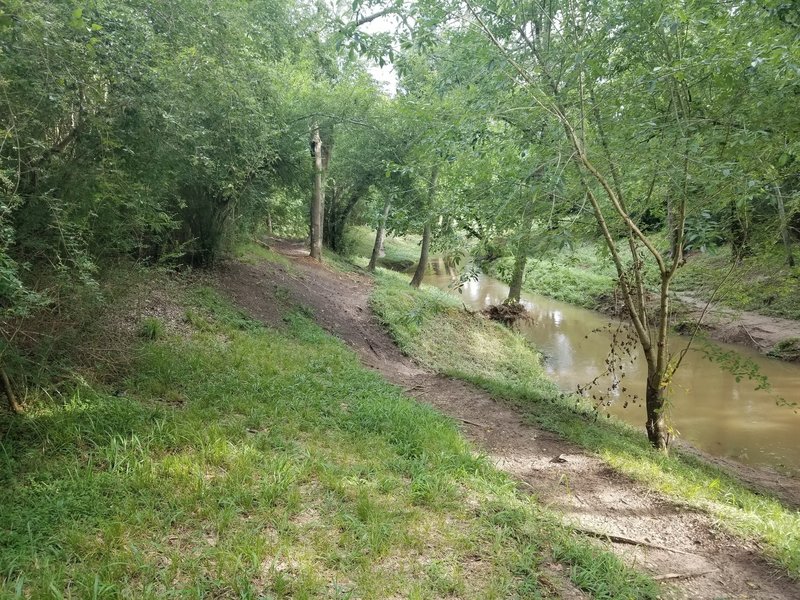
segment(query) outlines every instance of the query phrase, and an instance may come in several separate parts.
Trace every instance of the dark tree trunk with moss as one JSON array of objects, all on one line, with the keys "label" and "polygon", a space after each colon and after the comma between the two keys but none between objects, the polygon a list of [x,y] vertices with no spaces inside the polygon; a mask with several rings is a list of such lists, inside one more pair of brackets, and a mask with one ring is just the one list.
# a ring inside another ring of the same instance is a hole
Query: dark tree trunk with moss
[{"label": "dark tree trunk with moss", "polygon": [[382,215],[377,228],[375,240],[370,260],[368,266],[368,271],[374,271],[375,269],[382,250],[384,241],[386,224],[391,205],[390,199],[387,199],[384,204]]},{"label": "dark tree trunk with moss", "polygon": [[430,222],[426,222],[424,227],[420,255],[416,270],[410,283],[411,286],[418,289],[423,280],[428,264],[429,251],[431,235],[431,226]]},{"label": "dark tree trunk with moss", "polygon": [[[420,256],[415,273],[410,283],[412,287],[418,288],[421,284],[428,266],[428,260],[429,250],[432,232],[431,229],[431,223],[432,217],[429,217],[424,226]],[[433,208],[439,169],[438,165],[432,168],[430,179],[428,183],[427,205],[424,210],[430,215]]]},{"label": "dark tree trunk with moss", "polygon": [[780,221],[781,236],[786,254],[786,260],[789,267],[795,267],[795,262],[790,234],[786,214],[782,191],[779,184],[775,184],[774,186],[776,194],[779,221]]},{"label": "dark tree trunk with moss", "polygon": [[510,284],[509,293],[506,300],[506,303],[518,303],[520,300],[526,265],[527,265],[527,253],[523,252],[519,252],[515,258],[514,267]]},{"label": "dark tree trunk with moss", "polygon": [[752,255],[752,250],[750,244],[748,218],[746,207],[741,210],[733,199],[730,203],[730,216],[729,239],[731,247],[731,259],[735,262],[739,262],[746,257]]},{"label": "dark tree trunk with moss", "polygon": [[522,233],[515,252],[515,257],[514,268],[511,279],[509,293],[505,302],[508,303],[518,303],[520,300],[527,262],[528,256],[528,251],[530,244],[531,230],[533,223],[533,213],[532,206],[526,205],[524,209],[522,220]]},{"label": "dark tree trunk with moss", "polygon": [[646,391],[646,414],[647,416],[646,427],[648,438],[653,447],[663,452],[667,452],[669,445],[669,439],[668,428],[664,412],[666,401],[666,395],[661,383],[663,376],[657,372],[651,373],[649,368]]},{"label": "dark tree trunk with moss", "polygon": [[348,193],[345,201],[344,196],[341,192],[334,192],[331,196],[330,201],[326,202],[325,235],[325,245],[336,252],[342,252],[345,248],[345,235],[347,223],[350,216],[360,200],[367,190],[360,188]]}]

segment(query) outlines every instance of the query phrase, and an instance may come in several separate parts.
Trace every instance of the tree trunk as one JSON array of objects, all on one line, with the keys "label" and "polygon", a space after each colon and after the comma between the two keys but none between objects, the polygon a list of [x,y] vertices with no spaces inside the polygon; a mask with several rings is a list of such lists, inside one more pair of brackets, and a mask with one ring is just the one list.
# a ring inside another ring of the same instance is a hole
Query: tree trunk
[{"label": "tree trunk", "polygon": [[752,255],[749,236],[749,227],[747,221],[747,207],[741,210],[737,208],[735,201],[730,201],[730,219],[731,217],[730,230],[731,258],[733,262],[738,263],[745,257]]},{"label": "tree trunk", "polygon": [[523,251],[519,251],[515,259],[514,267],[508,296],[505,302],[508,303],[517,303],[520,301],[521,293],[525,270],[527,263],[527,253]]},{"label": "tree trunk", "polygon": [[662,452],[667,452],[669,444],[669,434],[664,411],[666,402],[666,398],[664,389],[661,385],[662,377],[660,373],[656,372],[656,369],[648,366],[648,373],[646,393],[646,412],[647,416],[646,427],[648,438],[653,447]]},{"label": "tree trunk", "polygon": [[[410,284],[413,288],[418,288],[421,284],[428,265],[428,258],[431,235],[431,225],[432,217],[425,222],[424,228],[419,261],[415,272]],[[436,164],[432,169],[430,179],[428,183],[428,194],[426,210],[430,213],[433,207],[439,168]]]},{"label": "tree trunk", "polygon": [[327,216],[326,227],[326,245],[336,252],[343,252],[345,244],[345,231],[348,219],[353,210],[362,196],[363,191],[359,189],[351,194],[346,203],[342,202],[341,195],[333,194],[333,201]]},{"label": "tree trunk", "polygon": [[777,183],[774,185],[776,193],[778,213],[780,222],[781,233],[782,239],[786,253],[788,266],[793,267],[795,266],[792,245],[785,212],[785,207],[780,187]]},{"label": "tree trunk", "polygon": [[531,205],[525,205],[522,218],[522,236],[517,244],[515,262],[508,296],[505,302],[508,303],[514,302],[518,303],[520,299],[527,261],[527,257],[528,249],[530,244],[531,230],[533,223],[533,210]]},{"label": "tree trunk", "polygon": [[385,233],[385,228],[391,204],[391,200],[387,198],[384,204],[382,215],[377,228],[375,241],[368,267],[368,271],[373,272],[375,270],[379,256],[383,249]]},{"label": "tree trunk", "polygon": [[315,126],[313,131],[311,143],[312,147],[314,162],[314,176],[310,218],[311,224],[310,231],[311,235],[310,244],[310,257],[321,262],[322,254],[322,242],[324,207],[324,183],[323,152],[319,126]]},{"label": "tree trunk", "polygon": [[674,257],[677,252],[677,234],[674,215],[673,214],[673,209],[671,197],[668,193],[667,198],[667,207],[666,226],[670,247],[669,256]]},{"label": "tree trunk", "polygon": [[0,379],[2,383],[3,390],[7,398],[8,404],[12,412],[19,414],[23,412],[22,406],[18,403],[9,379],[4,369],[0,367]]},{"label": "tree trunk", "polygon": [[415,288],[419,288],[421,284],[428,266],[428,259],[431,234],[431,226],[430,221],[426,222],[424,227],[419,261],[410,285]]}]

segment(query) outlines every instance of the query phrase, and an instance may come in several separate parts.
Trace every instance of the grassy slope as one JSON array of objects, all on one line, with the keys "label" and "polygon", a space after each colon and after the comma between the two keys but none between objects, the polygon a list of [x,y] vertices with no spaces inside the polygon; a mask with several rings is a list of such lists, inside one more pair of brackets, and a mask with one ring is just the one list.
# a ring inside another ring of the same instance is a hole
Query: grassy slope
[{"label": "grassy slope", "polygon": [[731,530],[742,537],[760,539],[766,544],[768,551],[794,577],[800,577],[800,515],[772,498],[755,494],[722,472],[676,452],[667,457],[653,451],[642,434],[617,421],[596,420],[593,412],[570,397],[558,393],[553,384],[545,379],[539,366],[538,356],[518,335],[459,310],[453,300],[430,288],[414,291],[395,273],[379,272],[371,306],[405,351],[438,370],[474,383],[520,407],[534,423],[555,432],[599,455],[613,467],[650,487],[710,512]]},{"label": "grassy slope", "polygon": [[598,598],[646,598],[656,596],[655,583],[623,567],[618,559],[571,535],[515,488],[514,483],[474,455],[451,421],[409,398],[361,366],[353,353],[299,312],[286,315],[286,330],[266,329],[242,316],[208,288],[190,287],[180,299],[173,289],[170,297],[185,309],[186,327],[175,334],[147,319],[138,330],[157,339],[139,340],[129,377],[107,389],[87,380],[56,402],[43,398],[31,402],[25,417],[0,416],[0,500],[0,597],[183,598],[327,597],[500,598],[548,596],[549,584],[541,563],[555,560],[569,564],[572,580]]},{"label": "grassy slope", "polygon": [[[732,308],[751,311],[767,315],[800,320],[800,267],[791,270],[785,263],[784,255],[746,257],[721,290],[720,300]],[[729,247],[712,254],[700,254],[692,256],[676,278],[674,288],[679,291],[688,291],[703,299],[707,299],[719,285],[730,269],[731,265]]]}]

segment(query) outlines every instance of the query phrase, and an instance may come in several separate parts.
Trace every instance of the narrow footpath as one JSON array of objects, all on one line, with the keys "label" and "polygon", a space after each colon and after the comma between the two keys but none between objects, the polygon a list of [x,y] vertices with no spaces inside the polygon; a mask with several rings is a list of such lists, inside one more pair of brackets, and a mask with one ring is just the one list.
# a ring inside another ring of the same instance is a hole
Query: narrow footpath
[{"label": "narrow footpath", "polygon": [[669,586],[666,597],[694,599],[800,599],[800,585],[784,576],[781,569],[762,557],[758,544],[743,542],[722,530],[711,516],[649,490],[618,473],[600,460],[555,435],[525,423],[524,415],[473,386],[433,373],[402,354],[369,310],[368,300],[373,284],[368,274],[342,273],[311,260],[302,244],[270,239],[269,246],[292,261],[289,267],[269,263],[249,264],[228,261],[215,274],[215,283],[230,299],[255,318],[275,327],[283,326],[282,316],[290,306],[302,305],[310,309],[321,326],[347,343],[365,364],[421,402],[432,405],[461,424],[466,436],[500,468],[514,476],[525,490],[580,529],[612,536],[611,548],[627,562],[645,570]]}]

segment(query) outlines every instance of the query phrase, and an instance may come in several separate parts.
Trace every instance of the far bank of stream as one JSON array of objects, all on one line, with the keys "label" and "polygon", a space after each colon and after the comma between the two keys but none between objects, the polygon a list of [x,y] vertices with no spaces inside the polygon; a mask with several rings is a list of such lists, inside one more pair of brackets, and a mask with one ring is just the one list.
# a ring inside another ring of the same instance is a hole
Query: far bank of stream
[{"label": "far bank of stream", "polygon": [[[776,404],[776,398],[781,397],[788,401],[800,401],[800,366],[765,357],[754,350],[728,344],[714,343],[717,347],[734,352],[756,364],[771,384],[771,391],[755,390],[756,383],[745,379],[737,382],[735,377],[696,349],[690,350],[677,373],[670,394],[672,403],[671,420],[681,437],[709,454],[732,459],[754,467],[771,467],[781,472],[794,475],[800,474],[800,415],[791,408]],[[564,391],[574,391],[605,372],[612,334],[619,324],[606,315],[534,294],[523,293],[522,302],[528,310],[532,320],[520,325],[521,333],[545,354],[544,366],[550,376]],[[606,375],[590,393],[611,401],[611,406],[603,409],[633,425],[643,429],[644,408],[633,403],[633,396],[644,397],[644,360],[626,361],[623,377],[616,388],[608,392],[612,379]],[[500,281],[484,275],[464,285],[460,294],[454,290],[452,277],[440,262],[433,261],[424,283],[456,293],[468,309],[477,310],[502,302],[507,297],[508,287]],[[674,351],[686,344],[688,338],[675,334],[670,341]]]}]

